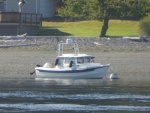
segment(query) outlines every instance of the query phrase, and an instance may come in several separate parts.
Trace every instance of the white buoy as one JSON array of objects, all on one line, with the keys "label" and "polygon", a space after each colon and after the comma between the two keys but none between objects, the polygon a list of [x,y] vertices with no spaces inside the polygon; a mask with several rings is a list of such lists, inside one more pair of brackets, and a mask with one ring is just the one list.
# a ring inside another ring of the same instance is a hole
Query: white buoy
[{"label": "white buoy", "polygon": [[113,74],[110,75],[110,79],[119,79],[119,76],[118,75],[113,73]]}]

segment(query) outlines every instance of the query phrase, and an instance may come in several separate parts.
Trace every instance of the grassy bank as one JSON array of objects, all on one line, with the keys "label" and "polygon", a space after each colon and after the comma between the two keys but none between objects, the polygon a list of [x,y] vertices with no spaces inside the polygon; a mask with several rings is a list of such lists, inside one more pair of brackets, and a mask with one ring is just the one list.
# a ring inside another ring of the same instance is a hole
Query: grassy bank
[{"label": "grassy bank", "polygon": [[[86,37],[98,37],[100,33],[102,26],[103,23],[99,21],[87,21],[69,22],[59,22],[43,21],[42,25],[44,26],[40,29],[38,35],[42,35],[47,36],[45,35],[52,36],[69,36]],[[128,21],[114,20],[110,20],[109,24],[109,28],[107,32],[107,36],[138,36],[138,31],[139,27],[138,26],[139,22],[137,21]]]}]

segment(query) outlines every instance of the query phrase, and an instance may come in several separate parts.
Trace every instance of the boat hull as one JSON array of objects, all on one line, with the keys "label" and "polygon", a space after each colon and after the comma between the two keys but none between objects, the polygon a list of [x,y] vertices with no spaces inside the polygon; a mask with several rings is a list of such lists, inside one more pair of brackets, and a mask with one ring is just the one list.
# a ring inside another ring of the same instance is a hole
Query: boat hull
[{"label": "boat hull", "polygon": [[37,78],[52,78],[67,79],[95,79],[97,78],[102,79],[106,74],[108,70],[109,66],[110,65],[105,65],[107,66],[94,67],[94,68],[78,69],[65,69],[59,70],[61,69],[57,70],[59,69],[51,69],[53,68],[48,69],[40,67],[35,68],[35,70]]}]

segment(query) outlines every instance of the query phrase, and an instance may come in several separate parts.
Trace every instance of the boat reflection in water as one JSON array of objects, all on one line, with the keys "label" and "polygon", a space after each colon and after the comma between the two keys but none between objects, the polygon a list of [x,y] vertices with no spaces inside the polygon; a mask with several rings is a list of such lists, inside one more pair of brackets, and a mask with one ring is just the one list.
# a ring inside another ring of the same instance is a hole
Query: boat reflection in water
[{"label": "boat reflection in water", "polygon": [[41,83],[42,84],[57,85],[91,85],[100,84],[105,82],[109,80],[110,79],[62,79],[48,78],[35,78],[35,83],[39,83],[37,84]]}]

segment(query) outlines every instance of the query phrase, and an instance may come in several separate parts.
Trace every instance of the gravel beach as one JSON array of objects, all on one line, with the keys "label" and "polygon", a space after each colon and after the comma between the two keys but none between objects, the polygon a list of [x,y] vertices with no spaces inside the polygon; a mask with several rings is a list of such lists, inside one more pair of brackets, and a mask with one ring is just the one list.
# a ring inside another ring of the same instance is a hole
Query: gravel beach
[{"label": "gravel beach", "polygon": [[[112,73],[116,73],[120,76],[146,77],[150,77],[150,38],[147,38],[141,41],[142,40],[132,40],[120,38],[73,38],[79,45],[80,53],[85,53],[90,54],[96,57],[95,61],[104,64],[111,64],[110,68],[107,75],[108,76]],[[65,39],[69,37],[41,38],[33,38],[25,37],[18,40],[14,39],[4,39],[0,38],[0,77],[3,78],[33,78],[36,76],[32,76],[31,77],[30,72],[34,71],[35,65],[39,64],[43,65],[44,63],[49,62],[54,66],[55,58],[57,55],[56,51],[57,47],[57,43],[61,41],[65,41]],[[69,48],[65,51],[71,51],[72,49],[73,48]]]}]

